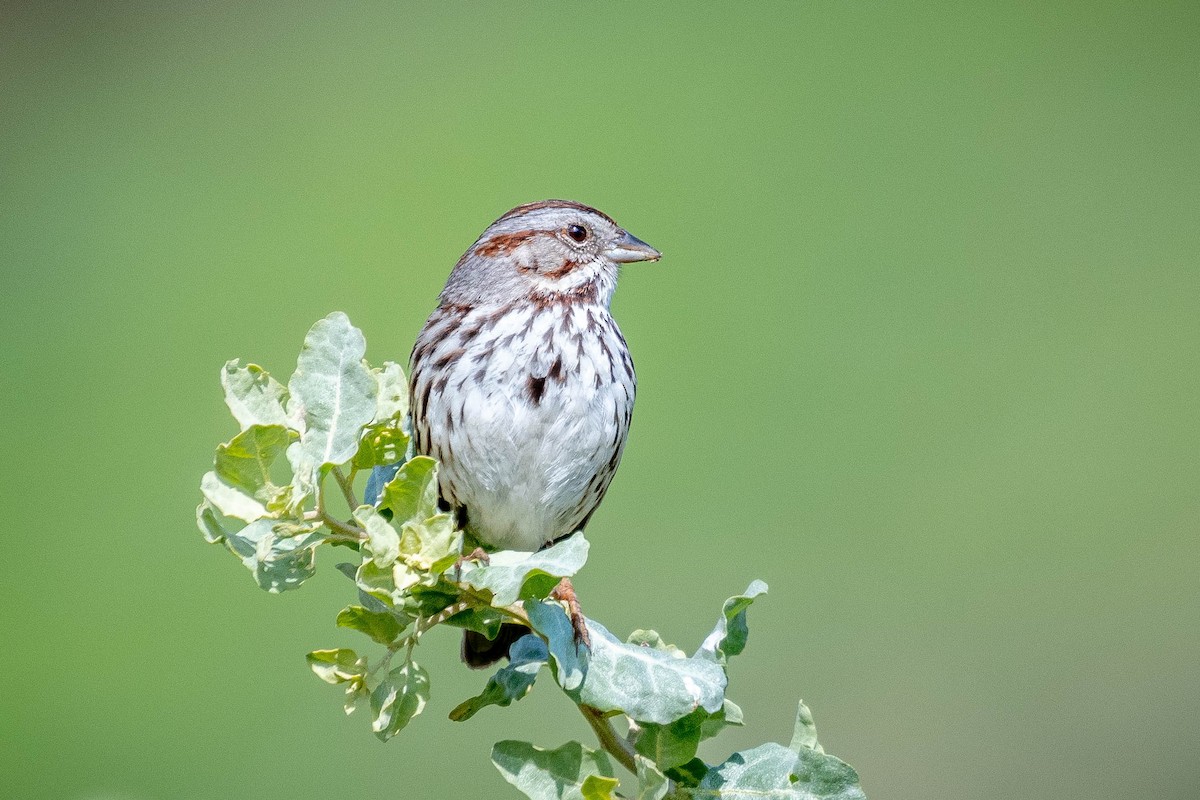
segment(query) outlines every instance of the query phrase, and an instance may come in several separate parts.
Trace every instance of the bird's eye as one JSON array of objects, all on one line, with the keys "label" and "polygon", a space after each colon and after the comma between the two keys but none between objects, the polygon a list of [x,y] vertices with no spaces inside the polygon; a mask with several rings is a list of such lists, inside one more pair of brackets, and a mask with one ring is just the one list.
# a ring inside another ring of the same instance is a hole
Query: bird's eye
[{"label": "bird's eye", "polygon": [[587,229],[580,225],[576,224],[572,224],[566,228],[566,232],[571,239],[578,243],[584,242],[588,237],[588,233]]}]

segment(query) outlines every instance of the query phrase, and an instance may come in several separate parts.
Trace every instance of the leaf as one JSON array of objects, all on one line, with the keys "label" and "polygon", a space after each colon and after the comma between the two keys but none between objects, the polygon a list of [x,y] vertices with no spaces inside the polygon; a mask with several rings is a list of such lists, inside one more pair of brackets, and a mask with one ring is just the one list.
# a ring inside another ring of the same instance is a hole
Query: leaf
[{"label": "leaf", "polygon": [[371,730],[383,741],[387,741],[399,732],[416,716],[422,712],[429,697],[429,684],[427,672],[415,662],[411,661],[392,671],[371,693],[370,702],[374,717]]},{"label": "leaf", "polygon": [[743,713],[740,707],[727,698],[723,702],[722,710],[710,716],[703,723],[701,733],[701,740],[712,738],[719,734],[726,727],[740,727],[744,725]]},{"label": "leaf", "polygon": [[708,719],[709,713],[702,708],[697,708],[691,713],[666,725],[644,723],[640,725],[641,731],[635,743],[635,748],[637,752],[653,761],[660,770],[667,770],[685,764],[696,756],[698,746],[701,740],[703,723]]},{"label": "leaf", "polygon": [[407,379],[401,366],[395,362],[385,361],[381,367],[371,370],[378,387],[375,414],[371,421],[372,425],[401,420],[409,413],[409,397]]},{"label": "leaf", "polygon": [[340,649],[318,650],[308,653],[306,657],[310,667],[317,676],[327,683],[334,685],[350,681],[356,678],[362,678],[365,674],[366,661],[358,656],[353,649],[338,648]]},{"label": "leaf", "polygon": [[371,611],[362,606],[353,605],[345,608],[337,615],[336,622],[337,626],[347,628],[361,632],[380,644],[388,645],[395,641],[404,628],[394,614],[383,612]]},{"label": "leaf", "polygon": [[287,389],[256,364],[240,365],[237,359],[226,362],[221,373],[221,383],[224,389],[225,401],[243,431],[255,425],[278,425],[299,431],[303,430],[303,421],[286,410],[288,395]]},{"label": "leaf", "polygon": [[[582,683],[574,692],[568,691],[573,698],[604,711],[621,711],[640,723],[670,724],[701,708],[712,714],[722,708],[727,680],[723,669],[711,661],[697,657],[680,659],[666,652],[621,642],[596,621],[587,620],[591,642]],[[557,638],[564,637],[563,631],[554,631]],[[556,650],[552,640],[551,653]]]},{"label": "leaf", "polygon": [[[493,592],[495,606],[506,606],[516,602],[519,598],[528,596],[545,597],[561,578],[574,575],[586,561],[589,545],[582,533],[577,533],[539,552],[503,551],[491,554],[489,564],[469,563],[464,565],[462,581],[478,589],[487,589]],[[540,577],[537,588],[523,591],[529,581]]]},{"label": "leaf", "polygon": [[[360,470],[373,470],[402,460],[410,442],[410,436],[402,428],[386,424],[369,426],[363,432],[359,447],[352,461],[353,468]],[[383,483],[377,484],[373,481],[369,481],[365,498],[368,503],[373,504],[377,502]]]},{"label": "leaf", "polygon": [[282,425],[261,425],[255,424],[240,433],[229,442],[217,447],[214,462],[214,471],[219,479],[267,505],[281,489],[271,482],[270,468],[277,458],[284,453],[293,435]]},{"label": "leaf", "polygon": [[431,584],[440,574],[457,560],[462,548],[462,532],[456,531],[451,515],[443,513],[432,516],[420,523],[408,522],[403,525],[400,535],[399,552],[405,556],[405,560],[412,568],[430,572],[426,583]]},{"label": "leaf", "polygon": [[227,517],[233,517],[246,522],[253,522],[267,516],[269,512],[263,503],[239,489],[221,480],[213,470],[203,476],[201,482],[201,492],[210,505]]},{"label": "leaf", "polygon": [[353,516],[366,531],[368,536],[366,545],[375,564],[382,568],[390,567],[400,555],[400,534],[373,506],[360,506],[354,512]]},{"label": "leaf", "polygon": [[752,749],[735,753],[723,763],[710,769],[696,789],[686,790],[685,796],[697,798],[719,798],[723,800],[761,800],[764,796],[783,800],[865,800],[857,773],[848,765],[834,757],[806,748],[798,753],[775,743],[768,743]]},{"label": "leaf", "polygon": [[289,386],[290,395],[303,405],[306,428],[300,439],[302,453],[315,466],[340,465],[350,460],[358,450],[360,432],[375,416],[378,384],[363,360],[366,346],[364,337],[343,312],[334,312],[312,326],[307,335]]},{"label": "leaf", "polygon": [[438,494],[437,477],[437,461],[426,456],[417,456],[401,466],[394,476],[383,488],[382,500],[380,506],[391,511],[393,520],[397,525],[414,520],[423,520],[436,514]]},{"label": "leaf", "polygon": [[[611,779],[615,776],[607,753],[589,749],[576,742],[569,742],[554,750],[546,750],[525,742],[506,740],[494,744],[491,759],[505,780],[531,800],[589,800],[583,788],[588,778],[594,776]],[[606,783],[593,781],[588,788],[592,798]]]},{"label": "leaf", "polygon": [[620,782],[615,778],[604,777],[597,775],[589,775],[583,782],[581,786],[581,794],[585,800],[616,800],[613,792]]},{"label": "leaf", "polygon": [[626,640],[628,644],[638,645],[667,653],[677,658],[687,658],[686,653],[675,645],[666,643],[657,631],[640,629],[632,632]]},{"label": "leaf", "polygon": [[203,534],[206,541],[210,543],[222,543],[230,533],[236,533],[244,524],[227,518],[216,509],[208,500],[204,498],[197,508],[197,526]]},{"label": "leaf", "polygon": [[739,654],[744,650],[748,637],[748,626],[746,618],[746,609],[751,605],[755,598],[767,592],[767,585],[759,580],[754,580],[742,595],[732,597],[725,601],[722,612],[714,629],[704,641],[695,656],[701,658],[706,658],[722,665],[726,664],[729,657]]},{"label": "leaf", "polygon": [[527,634],[513,644],[509,652],[510,663],[492,676],[481,694],[465,701],[450,712],[449,718],[454,721],[465,721],[487,705],[509,706],[513,702],[522,698],[528,693],[535,681],[537,674],[549,659],[549,653],[544,642],[535,634]]},{"label": "leaf", "polygon": [[636,774],[639,782],[639,789],[635,800],[662,800],[670,787],[666,776],[648,759],[640,755],[635,755]]},{"label": "leaf", "polygon": [[798,752],[805,748],[815,750],[820,753],[825,752],[818,742],[816,729],[811,712],[802,700],[798,704],[797,712],[793,736],[790,745],[791,749]]},{"label": "leaf", "polygon": [[534,630],[541,634],[547,640],[555,681],[570,695],[578,690],[585,678],[587,667],[586,650],[576,643],[574,629],[566,613],[559,603],[530,600],[524,603],[524,608]]},{"label": "leaf", "polygon": [[297,588],[315,572],[315,550],[325,539],[310,527],[276,520],[260,519],[247,525],[239,531],[226,533],[225,544],[253,574],[259,586],[273,594]]}]

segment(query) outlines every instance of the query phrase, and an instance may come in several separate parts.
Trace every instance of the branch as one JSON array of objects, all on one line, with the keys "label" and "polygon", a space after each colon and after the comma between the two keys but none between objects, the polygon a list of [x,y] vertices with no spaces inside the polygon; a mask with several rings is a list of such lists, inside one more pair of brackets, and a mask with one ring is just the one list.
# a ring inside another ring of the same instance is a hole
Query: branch
[{"label": "branch", "polygon": [[594,707],[584,704],[578,704],[578,708],[597,736],[602,748],[611,755],[628,770],[636,775],[637,770],[632,746],[618,735],[606,715]]}]

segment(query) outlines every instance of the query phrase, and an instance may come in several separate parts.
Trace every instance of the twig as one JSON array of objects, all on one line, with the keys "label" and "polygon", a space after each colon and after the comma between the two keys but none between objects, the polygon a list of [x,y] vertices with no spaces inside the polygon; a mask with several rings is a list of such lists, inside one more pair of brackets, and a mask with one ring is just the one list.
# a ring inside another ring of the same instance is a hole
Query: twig
[{"label": "twig", "polygon": [[595,733],[603,749],[610,754],[629,771],[636,774],[637,770],[632,746],[618,735],[606,715],[598,709],[585,704],[578,704],[578,708]]},{"label": "twig", "polygon": [[354,493],[352,482],[345,477],[340,468],[335,466],[331,471],[341,490],[349,508],[352,512],[358,507],[358,503]]}]

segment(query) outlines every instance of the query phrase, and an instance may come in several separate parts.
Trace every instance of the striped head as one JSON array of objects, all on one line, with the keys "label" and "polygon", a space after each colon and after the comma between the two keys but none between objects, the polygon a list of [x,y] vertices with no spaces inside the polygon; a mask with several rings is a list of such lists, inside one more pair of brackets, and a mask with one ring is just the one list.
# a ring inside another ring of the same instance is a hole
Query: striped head
[{"label": "striped head", "polygon": [[618,226],[607,214],[573,201],[549,200],[518,206],[497,219],[462,256],[452,272],[439,299],[441,304],[467,306],[514,303],[524,300],[541,303],[566,302],[594,302],[609,306],[621,263],[657,260],[662,254]]}]

